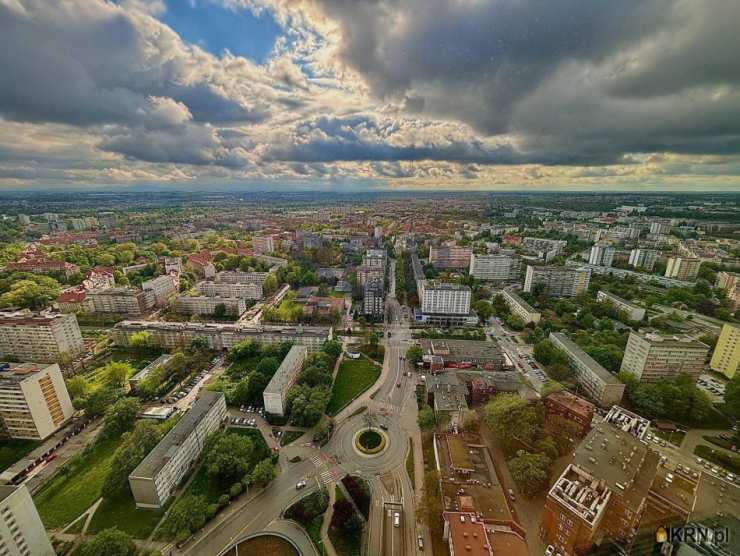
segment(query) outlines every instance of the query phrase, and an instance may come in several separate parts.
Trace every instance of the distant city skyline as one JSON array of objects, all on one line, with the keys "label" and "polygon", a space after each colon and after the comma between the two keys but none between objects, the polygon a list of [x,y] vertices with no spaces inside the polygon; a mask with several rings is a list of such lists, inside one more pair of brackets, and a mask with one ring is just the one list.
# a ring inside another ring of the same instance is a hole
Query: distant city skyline
[{"label": "distant city skyline", "polygon": [[0,56],[0,190],[74,186],[261,187],[268,189],[407,190],[511,190],[740,191],[740,69],[734,57],[740,47],[738,2],[631,1],[595,4],[586,0],[467,2],[447,0],[380,0],[371,3],[330,0],[70,0],[64,3],[41,0],[0,1],[0,30],[6,46]]}]

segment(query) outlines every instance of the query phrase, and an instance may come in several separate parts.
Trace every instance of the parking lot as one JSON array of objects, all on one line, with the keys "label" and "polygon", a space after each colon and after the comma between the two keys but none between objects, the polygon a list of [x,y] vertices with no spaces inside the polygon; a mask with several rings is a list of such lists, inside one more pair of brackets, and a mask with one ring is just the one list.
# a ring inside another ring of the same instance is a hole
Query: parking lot
[{"label": "parking lot", "polygon": [[722,382],[707,374],[701,374],[697,381],[697,386],[709,395],[713,403],[720,403],[724,400],[725,390],[725,386]]}]

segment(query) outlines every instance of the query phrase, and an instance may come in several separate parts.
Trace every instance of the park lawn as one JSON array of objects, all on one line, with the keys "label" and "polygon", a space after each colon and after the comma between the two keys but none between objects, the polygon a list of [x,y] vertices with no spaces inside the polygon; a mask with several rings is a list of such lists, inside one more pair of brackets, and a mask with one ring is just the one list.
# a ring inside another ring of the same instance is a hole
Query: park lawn
[{"label": "park lawn", "polygon": [[4,471],[16,462],[27,455],[42,443],[41,442],[32,440],[9,439],[5,439],[0,442],[0,472]]},{"label": "park lawn", "polygon": [[137,509],[132,495],[128,487],[120,493],[113,497],[105,497],[96,511],[88,529],[88,533],[95,533],[114,526],[138,539],[146,539],[154,529],[166,510]]},{"label": "park lawn", "polygon": [[286,446],[293,442],[302,436],[305,433],[302,431],[295,431],[289,430],[284,432],[281,438],[280,443],[281,446]]},{"label": "park lawn", "polygon": [[356,397],[375,383],[380,375],[381,369],[371,361],[364,358],[354,360],[350,359],[344,359],[340,365],[332,391],[332,396],[327,407],[326,413],[331,416],[335,415]]},{"label": "park lawn", "polygon": [[34,498],[37,509],[46,528],[52,529],[61,527],[71,522],[94,503],[100,496],[103,483],[109,471],[116,450],[122,442],[122,436],[100,440],[67,463],[68,473],[60,473],[41,490]]}]

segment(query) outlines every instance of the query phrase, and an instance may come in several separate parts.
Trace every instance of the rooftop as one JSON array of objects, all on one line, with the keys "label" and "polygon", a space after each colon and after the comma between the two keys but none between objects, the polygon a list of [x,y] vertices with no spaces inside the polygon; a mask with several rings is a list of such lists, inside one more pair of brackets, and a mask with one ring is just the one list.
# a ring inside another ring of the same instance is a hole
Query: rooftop
[{"label": "rooftop", "polygon": [[614,404],[604,419],[604,421],[612,424],[623,431],[628,433],[641,440],[643,439],[650,425],[650,421],[645,418]]},{"label": "rooftop", "polygon": [[547,399],[554,401],[570,409],[570,410],[583,415],[593,414],[594,410],[594,404],[566,390],[562,390],[548,395]]},{"label": "rooftop", "polygon": [[[576,359],[582,364],[586,366],[592,373],[600,378],[604,383],[611,384],[621,383],[618,378],[603,367],[584,351],[574,342],[563,333],[557,332],[550,332],[550,339],[555,339],[568,351],[568,355]],[[558,344],[556,347],[560,347]]]},{"label": "rooftop", "polygon": [[465,291],[469,292],[471,291],[470,287],[460,284],[449,282],[444,282],[436,280],[424,280],[424,288],[431,290],[438,290],[461,291]]},{"label": "rooftop", "polygon": [[[292,380],[294,372],[294,366],[296,361],[305,359],[308,349],[304,346],[293,345],[288,352],[277,370],[264,390],[267,393],[285,393],[285,388],[289,385]],[[297,370],[300,371],[300,365]]]},{"label": "rooftop", "polygon": [[[0,384],[4,382],[21,382],[38,372],[40,372],[53,365],[38,363],[16,363],[0,362]],[[53,366],[58,367],[55,363]]]},{"label": "rooftop", "polygon": [[440,356],[446,359],[453,358],[488,359],[493,359],[497,360],[502,358],[502,352],[497,343],[484,341],[472,340],[442,339],[432,339],[434,340],[420,339],[420,345],[426,354]]},{"label": "rooftop", "polygon": [[643,340],[651,344],[651,346],[672,347],[679,347],[684,348],[688,347],[708,350],[709,346],[698,340],[688,335],[678,335],[666,336],[658,334],[652,331],[644,331],[636,332],[632,331],[630,335],[634,334],[638,336]]}]

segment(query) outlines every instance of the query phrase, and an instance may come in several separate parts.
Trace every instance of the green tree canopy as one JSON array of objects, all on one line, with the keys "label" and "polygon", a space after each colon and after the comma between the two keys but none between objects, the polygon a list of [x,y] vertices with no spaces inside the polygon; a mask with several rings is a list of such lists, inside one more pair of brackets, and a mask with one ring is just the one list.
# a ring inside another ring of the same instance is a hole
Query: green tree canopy
[{"label": "green tree canopy", "polygon": [[277,475],[277,470],[270,458],[266,458],[257,464],[251,474],[252,483],[258,486],[263,487],[270,483]]},{"label": "green tree canopy", "polygon": [[546,455],[539,453],[528,453],[524,451],[520,451],[517,456],[508,462],[508,466],[511,473],[520,490],[525,494],[531,496],[543,491],[549,484],[550,467],[551,461]]},{"label": "green tree canopy", "polygon": [[249,470],[249,462],[254,449],[253,442],[248,437],[234,433],[221,433],[213,436],[210,440],[204,459],[204,464],[207,474],[224,482],[233,482],[241,479]]},{"label": "green tree canopy", "polygon": [[134,424],[141,409],[141,403],[135,398],[123,398],[118,400],[105,411],[103,434],[107,436],[118,436],[129,430]]},{"label": "green tree canopy", "polygon": [[92,539],[83,543],[79,550],[80,556],[135,556],[138,550],[131,536],[124,532],[114,527],[101,531]]},{"label": "green tree canopy", "polygon": [[421,429],[426,430],[431,430],[435,427],[436,421],[433,409],[429,406],[425,406],[418,412],[417,419],[418,424]]}]

